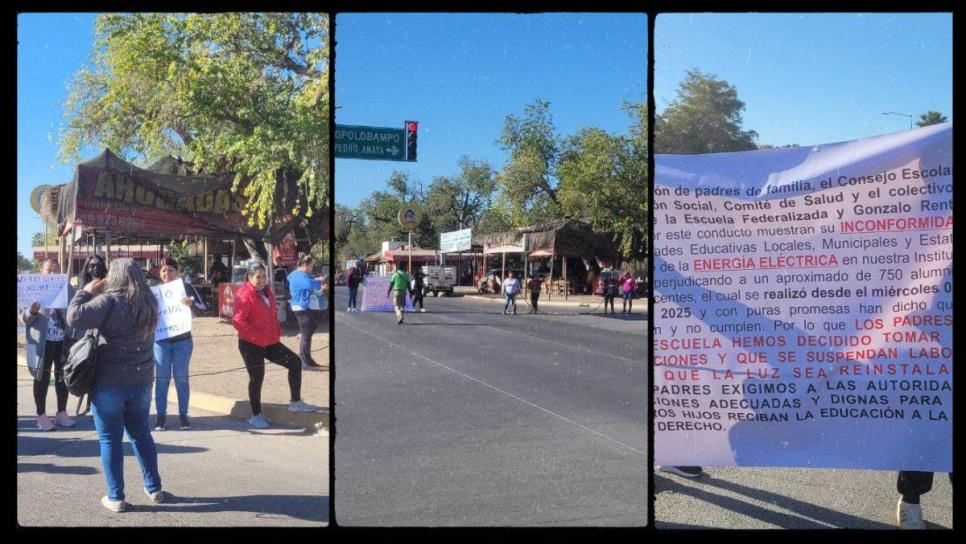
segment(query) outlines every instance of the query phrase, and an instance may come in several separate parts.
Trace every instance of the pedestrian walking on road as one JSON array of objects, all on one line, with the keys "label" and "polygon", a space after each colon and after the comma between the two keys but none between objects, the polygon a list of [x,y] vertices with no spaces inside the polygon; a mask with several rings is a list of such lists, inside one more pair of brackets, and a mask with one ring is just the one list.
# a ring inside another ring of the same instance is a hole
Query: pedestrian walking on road
[{"label": "pedestrian walking on road", "polygon": [[354,267],[349,269],[346,281],[349,292],[349,298],[346,312],[352,312],[357,311],[357,297],[359,285],[361,281],[361,274],[358,268]]},{"label": "pedestrian walking on road", "polygon": [[320,302],[320,297],[322,293],[320,281],[315,279],[310,275],[313,265],[313,259],[311,255],[301,255],[298,260],[297,268],[287,276],[291,300],[292,310],[298,322],[300,331],[300,357],[303,370],[321,370],[321,366],[311,357],[311,346],[312,336],[323,319],[323,314]]},{"label": "pedestrian walking on road", "polygon": [[616,313],[614,306],[614,300],[618,292],[619,287],[618,282],[612,275],[608,275],[604,281],[604,312],[606,315],[608,306],[609,305],[612,314]]},{"label": "pedestrian walking on road", "polygon": [[[63,368],[73,341],[82,336],[84,331],[79,331],[67,326],[65,310],[42,308],[39,302],[33,302],[30,307],[21,311],[20,318],[26,327],[27,353],[27,366],[34,378],[33,391],[37,415],[37,428],[42,431],[53,431],[57,426],[74,427],[76,422],[66,414],[69,392],[63,378]],[[46,401],[49,388],[51,370],[54,370],[57,411],[53,420],[46,413]],[[47,258],[42,265],[42,274],[60,274],[60,264],[52,258]],[[68,286],[68,301],[73,297],[74,290]]]},{"label": "pedestrian walking on road", "polygon": [[623,298],[623,306],[622,313],[630,314],[632,309],[635,287],[636,289],[636,281],[632,274],[628,272],[621,278]]},{"label": "pedestrian walking on road", "polygon": [[[154,430],[161,431],[166,429],[167,402],[169,386],[173,374],[178,400],[179,423],[182,430],[191,429],[188,415],[190,391],[189,384],[189,364],[193,349],[192,333],[188,331],[178,335],[155,341],[154,352],[156,372],[155,391],[155,405],[157,417]],[[162,265],[159,270],[159,278],[165,283],[180,280],[178,262],[170,258],[162,259]],[[204,312],[206,308],[201,296],[191,284],[185,281],[184,285],[187,296],[180,300],[182,304]]]},{"label": "pedestrian walking on road", "polygon": [[542,279],[539,274],[530,278],[527,283],[527,287],[529,291],[530,303],[533,309],[533,313],[538,313],[538,301],[541,293]]},{"label": "pedestrian walking on road", "polygon": [[404,316],[406,301],[406,295],[409,290],[410,279],[408,274],[399,267],[390,278],[390,283],[387,295],[393,297],[394,308],[397,318],[397,324],[402,324],[404,320]]},{"label": "pedestrian walking on road", "polygon": [[123,437],[126,431],[142,471],[145,492],[154,503],[163,503],[166,498],[159,473],[156,447],[151,435],[149,413],[155,368],[153,347],[155,331],[159,319],[157,302],[139,266],[132,259],[116,259],[111,262],[106,279],[96,279],[86,284],[70,302],[67,313],[67,325],[78,328],[99,330],[101,342],[97,354],[96,378],[91,397],[92,414],[100,444],[100,455],[109,493],[101,499],[102,505],[115,513],[126,509],[123,467]]},{"label": "pedestrian walking on road", "polygon": [[514,272],[511,271],[507,273],[507,278],[502,285],[505,298],[505,303],[503,311],[503,315],[508,315],[508,309],[512,303],[512,314],[517,315],[517,307],[515,299],[520,290],[520,281],[515,276]]},{"label": "pedestrian walking on road", "polygon": [[417,269],[412,275],[411,286],[411,292],[413,299],[413,303],[414,311],[418,303],[420,313],[421,312],[426,312],[423,306],[424,302],[424,291],[425,285],[424,281],[425,277],[421,269]]},{"label": "pedestrian walking on road", "polygon": [[[918,471],[899,471],[897,481],[897,489],[900,495],[896,514],[897,524],[900,529],[926,529],[920,502],[921,495],[928,493],[932,488],[934,473]],[[949,473],[950,484],[953,480],[953,473]]]},{"label": "pedestrian walking on road", "polygon": [[248,266],[246,282],[235,295],[232,322],[238,333],[238,345],[249,376],[248,390],[252,414],[251,425],[257,428],[268,428],[269,422],[261,413],[260,395],[265,372],[264,368],[266,359],[287,368],[291,400],[288,408],[290,412],[314,412],[318,408],[300,399],[302,365],[298,355],[280,342],[281,326],[278,320],[274,295],[267,287],[267,275],[265,265],[255,260]]}]

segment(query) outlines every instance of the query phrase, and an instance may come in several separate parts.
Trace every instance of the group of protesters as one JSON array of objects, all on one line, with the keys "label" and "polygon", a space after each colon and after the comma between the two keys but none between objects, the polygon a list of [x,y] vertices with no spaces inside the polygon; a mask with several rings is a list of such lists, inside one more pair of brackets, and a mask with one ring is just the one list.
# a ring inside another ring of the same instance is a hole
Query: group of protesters
[{"label": "group of protesters", "polygon": [[[77,425],[67,413],[68,391],[63,372],[72,344],[89,330],[98,329],[100,340],[97,350],[95,385],[88,398],[100,445],[100,456],[109,493],[101,499],[103,506],[114,512],[125,511],[122,438],[126,430],[143,475],[145,493],[154,503],[162,503],[168,498],[162,487],[156,451],[149,422],[153,388],[157,416],[153,430],[166,430],[167,398],[171,378],[176,382],[180,429],[190,430],[188,369],[193,349],[191,331],[155,341],[160,307],[139,265],[131,259],[113,259],[108,267],[104,258],[95,254],[84,263],[77,288],[67,285],[69,303],[66,310],[44,308],[36,301],[19,314],[26,328],[28,367],[34,378],[33,393],[37,415],[37,428],[43,432]],[[277,315],[274,293],[267,286],[266,266],[257,260],[248,264],[246,282],[235,296],[232,322],[238,334],[238,348],[249,376],[248,392],[252,413],[250,424],[258,429],[271,426],[262,413],[260,399],[266,359],[287,368],[290,395],[289,412],[314,412],[318,408],[301,400],[301,373],[304,368],[317,370],[322,367],[311,358],[311,336],[322,320],[327,284],[311,278],[312,256],[300,256],[297,269],[288,275],[292,309],[298,321],[301,335],[299,356],[280,342],[281,328]],[[158,271],[163,283],[179,280],[178,262],[164,258]],[[57,411],[52,419],[45,412],[51,369],[54,373]],[[197,291],[186,283],[186,296],[180,302],[199,311],[206,307]],[[60,265],[54,258],[42,262],[41,274],[60,274]]]}]

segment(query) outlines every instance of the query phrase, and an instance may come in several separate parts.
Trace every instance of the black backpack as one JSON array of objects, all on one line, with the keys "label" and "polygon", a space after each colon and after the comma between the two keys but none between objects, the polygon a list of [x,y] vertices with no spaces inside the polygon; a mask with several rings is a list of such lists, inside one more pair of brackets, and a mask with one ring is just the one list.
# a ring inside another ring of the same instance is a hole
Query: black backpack
[{"label": "black backpack", "polygon": [[[89,395],[94,388],[96,381],[97,352],[100,336],[100,328],[88,330],[83,338],[74,343],[70,348],[68,357],[63,370],[63,380],[70,393],[79,397],[76,413],[80,415],[86,414],[90,407],[90,400]],[[101,328],[109,320],[114,307],[113,298],[108,313],[101,325]],[[80,407],[85,396],[87,396],[87,404],[84,412],[80,412]]]}]

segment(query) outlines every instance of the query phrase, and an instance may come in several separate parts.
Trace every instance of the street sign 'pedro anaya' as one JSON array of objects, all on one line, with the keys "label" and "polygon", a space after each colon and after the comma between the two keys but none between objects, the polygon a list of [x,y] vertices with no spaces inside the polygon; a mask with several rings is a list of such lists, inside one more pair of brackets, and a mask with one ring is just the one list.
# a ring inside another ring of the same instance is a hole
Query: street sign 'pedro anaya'
[{"label": "street sign 'pedro anaya'", "polygon": [[406,144],[404,129],[396,129],[392,128],[346,125],[337,124],[335,128],[335,157],[340,158],[368,159],[373,160],[395,160],[402,161],[406,160],[405,154]]}]

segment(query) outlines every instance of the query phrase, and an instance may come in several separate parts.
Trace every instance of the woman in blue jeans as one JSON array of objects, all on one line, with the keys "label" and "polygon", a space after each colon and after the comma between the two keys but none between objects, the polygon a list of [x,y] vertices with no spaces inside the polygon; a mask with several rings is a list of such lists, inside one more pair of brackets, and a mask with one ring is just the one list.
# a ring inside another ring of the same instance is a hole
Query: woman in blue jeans
[{"label": "woman in blue jeans", "polygon": [[[154,430],[162,431],[166,429],[167,402],[169,386],[173,373],[178,400],[180,427],[183,431],[191,428],[188,416],[189,398],[189,364],[193,348],[193,343],[190,331],[154,342],[154,354],[156,367],[155,402],[157,417]],[[179,279],[178,263],[173,259],[163,259],[158,275],[165,284]],[[201,297],[192,285],[185,283],[186,296],[180,302],[187,306],[194,306],[203,312],[206,308]]]},{"label": "woman in blue jeans", "polygon": [[102,344],[98,347],[95,386],[91,394],[92,413],[100,444],[100,455],[109,493],[101,499],[102,505],[113,512],[122,512],[126,509],[123,468],[123,438],[126,430],[143,475],[145,493],[153,503],[163,503],[166,498],[159,475],[156,446],[150,434],[149,415],[155,366],[154,362],[153,341],[158,319],[157,303],[138,265],[130,259],[116,259],[111,261],[106,279],[93,279],[70,301],[67,314],[67,326],[85,329],[98,328]]}]

